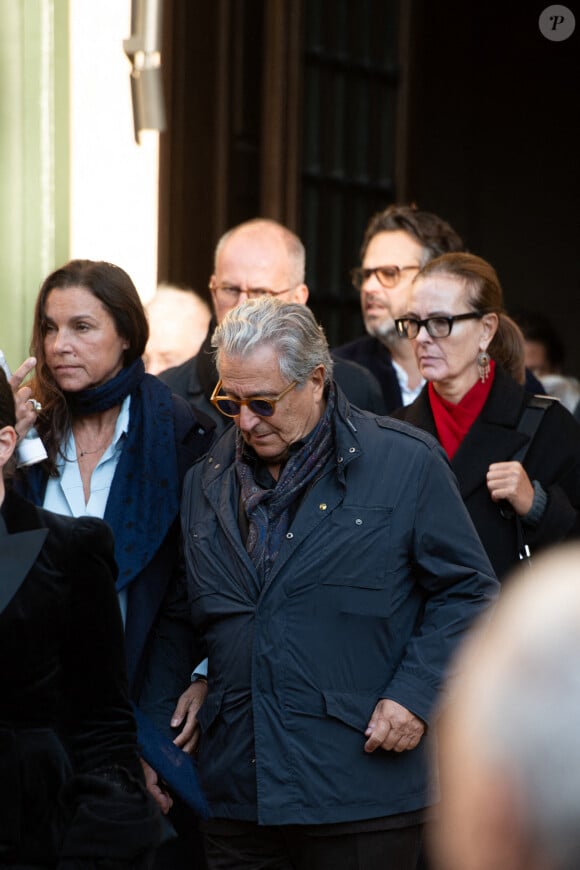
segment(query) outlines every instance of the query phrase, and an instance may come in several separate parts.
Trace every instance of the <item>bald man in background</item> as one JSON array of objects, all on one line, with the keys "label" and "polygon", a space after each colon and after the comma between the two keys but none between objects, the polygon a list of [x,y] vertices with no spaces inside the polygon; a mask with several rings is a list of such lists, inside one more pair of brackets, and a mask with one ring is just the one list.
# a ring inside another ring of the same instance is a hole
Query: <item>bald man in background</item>
[{"label": "bald man in background", "polygon": [[[229,422],[211,405],[210,398],[218,379],[211,346],[211,335],[228,311],[247,299],[270,295],[286,302],[306,304],[310,293],[305,282],[305,249],[300,239],[281,223],[268,219],[258,218],[235,226],[221,237],[215,249],[214,270],[209,285],[214,312],[207,334],[198,353],[184,363],[161,373],[160,378],[177,394],[183,397],[212,417],[219,428],[224,428]],[[376,414],[387,413],[378,380],[365,368],[353,362],[335,359],[334,379],[352,404]]]}]

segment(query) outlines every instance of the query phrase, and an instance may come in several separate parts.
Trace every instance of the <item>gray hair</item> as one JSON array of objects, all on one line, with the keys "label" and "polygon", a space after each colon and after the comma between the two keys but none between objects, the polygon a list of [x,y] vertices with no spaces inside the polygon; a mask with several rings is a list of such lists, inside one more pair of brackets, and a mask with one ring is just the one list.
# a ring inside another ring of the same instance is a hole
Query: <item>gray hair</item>
[{"label": "gray hair", "polygon": [[478,660],[466,676],[471,685],[469,702],[481,730],[481,751],[515,787],[519,798],[520,816],[529,843],[544,856],[555,870],[576,870],[580,853],[580,626],[580,546],[571,543],[535,559],[533,568],[507,588],[481,645],[473,644],[472,655]]},{"label": "gray hair", "polygon": [[288,259],[288,280],[291,288],[305,282],[305,248],[299,237],[285,226],[271,219],[263,218],[256,218],[237,225],[225,232],[220,238],[215,248],[214,261],[214,271],[217,271],[217,262],[219,255],[230,238],[235,234],[241,231],[255,230],[256,234],[263,233],[264,247],[269,245],[272,234],[278,234],[285,246]]},{"label": "gray hair", "polygon": [[221,355],[245,357],[264,345],[271,345],[278,355],[280,373],[289,380],[304,384],[315,367],[321,364],[325,367],[325,383],[329,383],[332,376],[333,364],[324,330],[316,321],[310,309],[305,305],[283,302],[273,297],[249,300],[229,311],[212,335],[212,345],[216,350],[216,362],[219,373]]}]

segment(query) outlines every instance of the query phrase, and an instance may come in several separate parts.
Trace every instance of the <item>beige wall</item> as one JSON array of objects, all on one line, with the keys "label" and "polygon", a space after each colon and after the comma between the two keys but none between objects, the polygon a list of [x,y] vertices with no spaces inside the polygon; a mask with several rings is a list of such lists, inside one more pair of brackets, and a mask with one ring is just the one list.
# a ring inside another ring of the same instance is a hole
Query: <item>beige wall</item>
[{"label": "beige wall", "polygon": [[0,0],[0,345],[14,369],[27,353],[33,306],[43,276],[72,256],[105,259],[118,263],[130,273],[145,300],[154,292],[157,272],[157,221],[158,133],[145,133],[139,146],[134,141],[128,62],[123,50],[123,40],[130,36],[131,0]]},{"label": "beige wall", "polygon": [[14,369],[27,350],[32,307],[41,279],[57,260],[65,258],[68,250],[68,101],[66,56],[68,39],[66,4],[47,0],[28,0],[24,2],[0,0],[0,344]]}]

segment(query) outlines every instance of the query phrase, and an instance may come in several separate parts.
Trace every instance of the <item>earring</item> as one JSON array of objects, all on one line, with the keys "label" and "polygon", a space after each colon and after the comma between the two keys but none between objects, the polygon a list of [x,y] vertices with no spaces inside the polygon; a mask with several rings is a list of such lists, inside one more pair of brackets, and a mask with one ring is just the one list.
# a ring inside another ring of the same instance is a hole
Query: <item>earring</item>
[{"label": "earring", "polygon": [[490,357],[487,352],[482,350],[479,353],[477,357],[477,362],[479,374],[480,379],[482,383],[485,383],[489,375],[490,371]]}]

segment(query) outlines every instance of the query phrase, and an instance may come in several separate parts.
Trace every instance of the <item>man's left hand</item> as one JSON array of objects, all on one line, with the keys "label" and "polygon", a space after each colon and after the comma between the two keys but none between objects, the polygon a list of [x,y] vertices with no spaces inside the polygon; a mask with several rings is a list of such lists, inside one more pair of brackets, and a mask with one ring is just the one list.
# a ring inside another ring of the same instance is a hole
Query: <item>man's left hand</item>
[{"label": "man's left hand", "polygon": [[372,753],[378,748],[400,752],[414,749],[418,744],[425,731],[425,723],[401,705],[391,699],[383,699],[377,704],[364,734],[369,738],[364,745],[365,752]]}]

